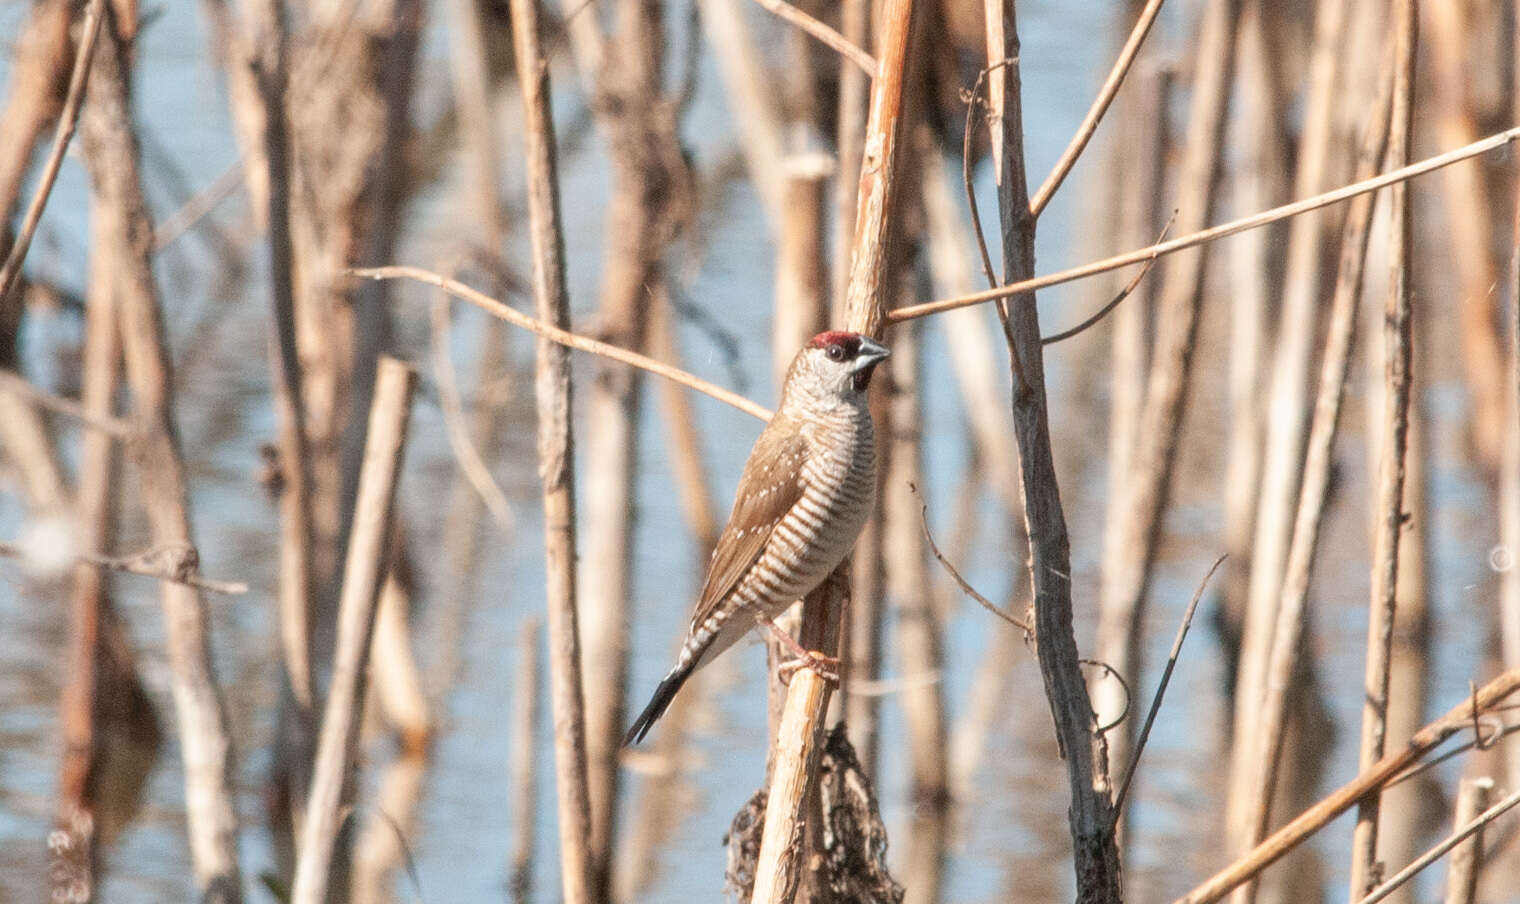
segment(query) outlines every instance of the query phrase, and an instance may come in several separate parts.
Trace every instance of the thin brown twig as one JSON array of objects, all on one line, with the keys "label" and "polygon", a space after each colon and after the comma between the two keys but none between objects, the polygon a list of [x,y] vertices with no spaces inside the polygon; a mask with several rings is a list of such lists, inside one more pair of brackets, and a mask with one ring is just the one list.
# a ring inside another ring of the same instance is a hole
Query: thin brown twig
[{"label": "thin brown twig", "polygon": [[1054,273],[1011,282],[985,291],[898,308],[886,313],[887,323],[897,323],[942,312],[998,300],[1145,262],[1154,256],[1163,256],[1245,231],[1258,228],[1426,174],[1500,148],[1520,139],[1520,125],[1491,135],[1472,143],[1360,182],[1349,184],[1333,190],[1160,243]]},{"label": "thin brown twig", "polygon": [[1485,811],[1479,816],[1419,857],[1357,902],[1355,904],[1373,904],[1386,898],[1399,888],[1406,884],[1417,874],[1471,836],[1520,803],[1520,790],[1517,790]]},{"label": "thin brown twig", "polygon": [[873,80],[879,72],[879,64],[871,54],[850,41],[837,31],[802,10],[783,0],[754,0],[763,8],[780,18],[794,25],[837,52],[861,68]]},{"label": "thin brown twig", "polygon": [[962,146],[962,183],[985,276],[990,287],[997,287],[999,283],[993,266],[980,217],[971,175],[971,137],[973,133],[974,119],[983,84],[992,72],[1004,66],[1016,63],[1016,58],[1005,58],[980,70],[969,93],[965,96],[966,110]]},{"label": "thin brown twig", "polygon": [[[1102,320],[1130,296],[1144,278],[1151,270],[1157,258],[1153,255],[1118,294],[1099,310],[1075,326],[1068,329],[1041,339],[1042,345],[1051,345],[1074,337],[1092,327]],[[1162,240],[1175,221],[1176,211],[1163,229],[1158,241]]]},{"label": "thin brown twig", "polygon": [[418,267],[396,265],[372,268],[350,268],[343,271],[348,275],[379,280],[392,279],[409,279],[440,288],[457,298],[467,301],[503,320],[563,346],[618,361],[687,386],[762,420],[769,420],[773,412],[755,402],[684,371],[635,352],[556,327],[517,311],[504,303],[457,281]]},{"label": "thin brown twig", "polygon": [[[936,560],[941,564],[964,593],[994,615],[1023,632],[1026,638],[1032,637],[1033,631],[1028,625],[1019,619],[1005,612],[994,604],[967,582],[955,567],[944,555],[933,538],[927,518],[927,502],[921,506],[920,514],[923,533]],[[917,494],[917,486],[911,486],[912,491]]]},{"label": "thin brown twig", "polygon": [[[107,569],[192,586],[212,592],[230,595],[245,595],[249,589],[247,583],[240,581],[222,581],[203,577],[196,572],[198,558],[193,548],[185,545],[170,545],[115,557],[83,552],[76,556],[77,561]],[[0,542],[0,557],[27,559],[29,555],[19,544]]]},{"label": "thin brown twig", "polygon": [[0,302],[4,301],[13,289],[40,219],[58,175],[64,155],[76,129],[95,48],[104,16],[104,0],[93,0],[85,13],[83,30],[70,79],[64,106],[57,123],[52,147],[17,236],[0,270]]},{"label": "thin brown twig", "polygon": [[116,417],[103,417],[90,412],[79,402],[50,393],[12,372],[0,368],[0,390],[13,392],[28,399],[43,408],[75,418],[85,425],[121,439],[131,438],[135,428],[128,420]]},{"label": "thin brown twig", "polygon": [[1149,0],[1139,15],[1116,61],[1082,123],[1050,173],[1035,193],[1030,203],[1031,216],[1038,218],[1070,172],[1091,139],[1098,125],[1116,96],[1156,18],[1164,0]]},{"label": "thin brown twig", "polygon": [[1154,698],[1136,742],[1134,751],[1115,799],[1113,809],[1117,826],[1127,795],[1167,688],[1198,605],[1210,579],[1228,555],[1220,555],[1214,562],[1199,584],[1185,612],[1172,646]]},{"label": "thin brown twig", "polygon": [[187,200],[172,214],[153,226],[153,251],[160,251],[183,236],[244,184],[244,169],[247,162],[240,156],[209,184]]}]

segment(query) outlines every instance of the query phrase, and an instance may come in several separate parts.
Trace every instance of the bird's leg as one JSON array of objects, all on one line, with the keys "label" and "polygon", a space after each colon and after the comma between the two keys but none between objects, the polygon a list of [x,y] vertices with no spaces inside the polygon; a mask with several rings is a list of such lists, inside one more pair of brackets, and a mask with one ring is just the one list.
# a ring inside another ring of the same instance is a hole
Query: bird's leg
[{"label": "bird's leg", "polygon": [[830,657],[818,651],[806,649],[789,633],[776,624],[774,620],[768,616],[761,614],[755,618],[780,644],[793,654],[793,658],[779,663],[777,667],[777,673],[783,684],[789,684],[790,678],[799,668],[808,668],[825,681],[835,685],[839,684],[841,660],[836,657]]}]

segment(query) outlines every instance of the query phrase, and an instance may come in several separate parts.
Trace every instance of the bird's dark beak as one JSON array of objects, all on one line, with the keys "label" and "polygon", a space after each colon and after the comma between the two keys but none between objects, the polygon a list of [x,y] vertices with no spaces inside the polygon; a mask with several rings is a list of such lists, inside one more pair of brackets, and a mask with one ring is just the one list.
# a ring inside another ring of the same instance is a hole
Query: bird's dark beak
[{"label": "bird's dark beak", "polygon": [[852,374],[868,373],[879,362],[890,356],[890,350],[884,346],[868,337],[862,337],[861,342],[852,369]]}]

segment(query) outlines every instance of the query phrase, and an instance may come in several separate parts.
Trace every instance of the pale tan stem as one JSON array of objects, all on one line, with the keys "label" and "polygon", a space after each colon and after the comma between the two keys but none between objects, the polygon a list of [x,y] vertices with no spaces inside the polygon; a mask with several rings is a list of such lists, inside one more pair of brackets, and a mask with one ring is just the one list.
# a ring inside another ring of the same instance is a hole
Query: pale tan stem
[{"label": "pale tan stem", "polygon": [[[1480,830],[1452,850],[1444,904],[1475,904],[1477,880],[1483,864],[1483,834]],[[1458,829],[1473,822],[1488,806],[1494,783],[1492,777],[1462,778],[1458,791],[1453,822]]]},{"label": "pale tan stem", "polygon": [[338,832],[345,819],[344,797],[353,787],[351,778],[364,698],[363,687],[382,584],[385,577],[396,487],[400,477],[416,374],[405,364],[392,358],[381,358],[375,385],[340,599],[333,670],[321,726],[290,900],[294,904],[321,904],[328,900],[331,863]]},{"label": "pale tan stem", "polygon": [[826,702],[827,686],[825,680],[811,670],[804,667],[793,674],[783,715],[777,733],[774,762],[751,904],[791,904],[799,885],[805,864],[802,817],[808,786],[812,784],[819,733],[814,729]]}]

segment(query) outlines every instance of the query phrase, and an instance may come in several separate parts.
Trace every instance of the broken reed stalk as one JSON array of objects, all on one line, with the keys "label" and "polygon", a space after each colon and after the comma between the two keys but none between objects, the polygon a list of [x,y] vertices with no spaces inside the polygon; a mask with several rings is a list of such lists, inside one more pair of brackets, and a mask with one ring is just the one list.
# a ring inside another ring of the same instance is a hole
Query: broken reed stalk
[{"label": "broken reed stalk", "polygon": [[817,728],[826,705],[828,683],[811,669],[801,668],[793,675],[788,691],[785,708],[776,734],[774,762],[768,795],[759,857],[757,861],[751,904],[791,904],[806,866],[802,806],[816,777],[817,749],[821,736]]},{"label": "broken reed stalk", "polygon": [[[575,577],[576,547],[570,366],[567,349],[541,337],[536,344],[535,392],[538,423],[539,476],[543,486],[546,597],[551,703],[555,760],[555,784],[563,901],[569,904],[585,904],[597,900],[589,845],[590,815],[587,781],[585,722]],[[543,52],[539,0],[512,0],[510,8],[515,55],[524,108],[525,162],[535,310],[542,322],[564,332],[569,322],[554,126],[550,111],[548,64]]]},{"label": "broken reed stalk", "polygon": [[[1248,706],[1256,726],[1250,736],[1256,747],[1249,752],[1250,773],[1241,791],[1245,832],[1235,840],[1241,853],[1255,846],[1267,832],[1287,717],[1288,699],[1299,657],[1310,578],[1329,490],[1333,450],[1355,336],[1375,194],[1353,199],[1342,232],[1338,266],[1318,390],[1304,460],[1297,510],[1266,660],[1259,703],[1239,700],[1237,706]],[[1376,98],[1359,153],[1358,174],[1377,168],[1386,146],[1392,72],[1390,67]]]},{"label": "broken reed stalk", "polygon": [[[880,47],[880,71],[873,83],[860,176],[850,270],[844,301],[844,329],[877,336],[884,325],[888,286],[888,252],[894,229],[892,215],[897,186],[908,48],[913,18],[912,0],[885,0],[877,20],[883,29]],[[752,904],[777,904],[791,901],[801,876],[791,869],[781,876],[782,865],[803,863],[803,835],[790,829],[810,800],[815,807],[816,754],[830,695],[828,685],[814,681],[819,676],[799,672],[792,679],[776,741],[777,761],[767,799],[766,820],[756,864],[757,889]],[[804,599],[799,640],[804,647],[832,656],[838,654],[842,613],[848,600],[848,559],[828,580]],[[803,772],[800,782],[786,777],[779,760],[799,752],[808,754],[798,766]],[[766,883],[764,896],[759,893],[761,881]]]},{"label": "broken reed stalk", "polygon": [[1180,898],[1173,904],[1207,904],[1221,899],[1241,884],[1250,880],[1369,794],[1387,785],[1447,739],[1474,726],[1474,714],[1481,716],[1495,711],[1506,698],[1520,689],[1520,668],[1506,671],[1458,703],[1445,714],[1417,731],[1402,748],[1390,753],[1280,828],[1249,852],[1224,868]]},{"label": "broken reed stalk", "polygon": [[[1038,312],[1032,293],[1024,293],[999,309],[1009,350],[1013,382],[1011,405],[1018,447],[1035,615],[1038,660],[1060,748],[1065,759],[1071,798],[1068,817],[1073,846],[1078,903],[1119,902],[1122,887],[1105,738],[1094,730],[1094,718],[1080,666],[1072,625],[1070,544],[1052,453]],[[1013,0],[987,0],[987,63],[994,65],[989,116],[1002,231],[1003,279],[1009,283],[1030,277],[1034,268],[1035,219],[1030,212],[1025,173],[1018,36]]]},{"label": "broken reed stalk", "polygon": [[[94,202],[103,220],[97,238],[109,237],[115,249],[122,349],[141,437],[133,450],[142,497],[155,546],[193,548],[188,501],[188,484],[173,411],[173,383],[165,341],[165,326],[152,271],[151,219],[142,193],[140,161],[133,129],[125,44],[116,31],[129,24],[113,21],[102,31],[89,88],[89,102],[81,120],[81,136]],[[233,904],[241,900],[231,742],[224,703],[213,672],[205,601],[194,587],[165,581],[162,588],[168,655],[184,770],[189,843],[200,899]]]},{"label": "broken reed stalk", "polygon": [[[1477,880],[1483,865],[1483,833],[1480,829],[1452,850],[1444,904],[1475,904]],[[1452,823],[1457,830],[1475,821],[1488,806],[1495,782],[1490,777],[1464,778],[1460,780]]]},{"label": "broken reed stalk", "polygon": [[344,795],[352,793],[352,772],[365,695],[364,686],[382,584],[386,571],[396,488],[401,471],[416,373],[399,360],[382,356],[377,371],[342,586],[331,680],[323,714],[304,821],[300,832],[297,865],[290,896],[291,904],[321,904],[328,900],[332,858],[340,828],[346,820]]},{"label": "broken reed stalk", "polygon": [[[1407,186],[1400,184],[1390,190],[1389,258],[1392,269],[1384,312],[1384,382],[1381,455],[1371,586],[1360,756],[1363,770],[1382,757],[1385,744],[1392,636],[1396,608],[1402,532],[1405,526],[1404,495],[1411,387],[1410,210]],[[1399,0],[1394,4],[1396,61],[1387,153],[1389,163],[1396,168],[1404,163],[1410,149],[1417,19],[1416,0]],[[1380,797],[1375,793],[1361,800],[1353,840],[1349,888],[1351,902],[1357,902],[1374,883]]]},{"label": "broken reed stalk", "polygon": [[[1133,687],[1142,667],[1142,628],[1162,518],[1167,507],[1183,422],[1205,282],[1206,250],[1197,248],[1168,262],[1157,293],[1156,337],[1136,432],[1137,445],[1131,452],[1130,471],[1118,492],[1122,511],[1111,534],[1118,548],[1105,552],[1105,571],[1101,594],[1097,657],[1114,668]],[[1215,203],[1235,55],[1238,0],[1210,4],[1203,13],[1193,91],[1179,177],[1178,228],[1190,232],[1206,224]],[[1095,680],[1093,690],[1098,720],[1105,725],[1118,717],[1126,703],[1116,682]],[[1116,763],[1128,763],[1135,723],[1129,719],[1113,736]]]},{"label": "broken reed stalk", "polygon": [[[93,0],[86,9],[64,106],[57,119],[53,143],[21,225],[0,269],[0,306],[5,305],[19,278],[20,270],[62,164],[63,158],[79,121],[81,105],[86,95],[86,87],[105,15],[105,0]],[[9,215],[8,205],[3,214]]]},{"label": "broken reed stalk", "polygon": [[1360,182],[1349,184],[1321,194],[1097,261],[1053,273],[1006,283],[998,287],[957,297],[927,302],[890,311],[885,317],[890,324],[956,309],[1012,297],[1148,261],[1248,230],[1258,228],[1426,174],[1493,151],[1520,139],[1520,125],[1495,133],[1477,141]]}]

